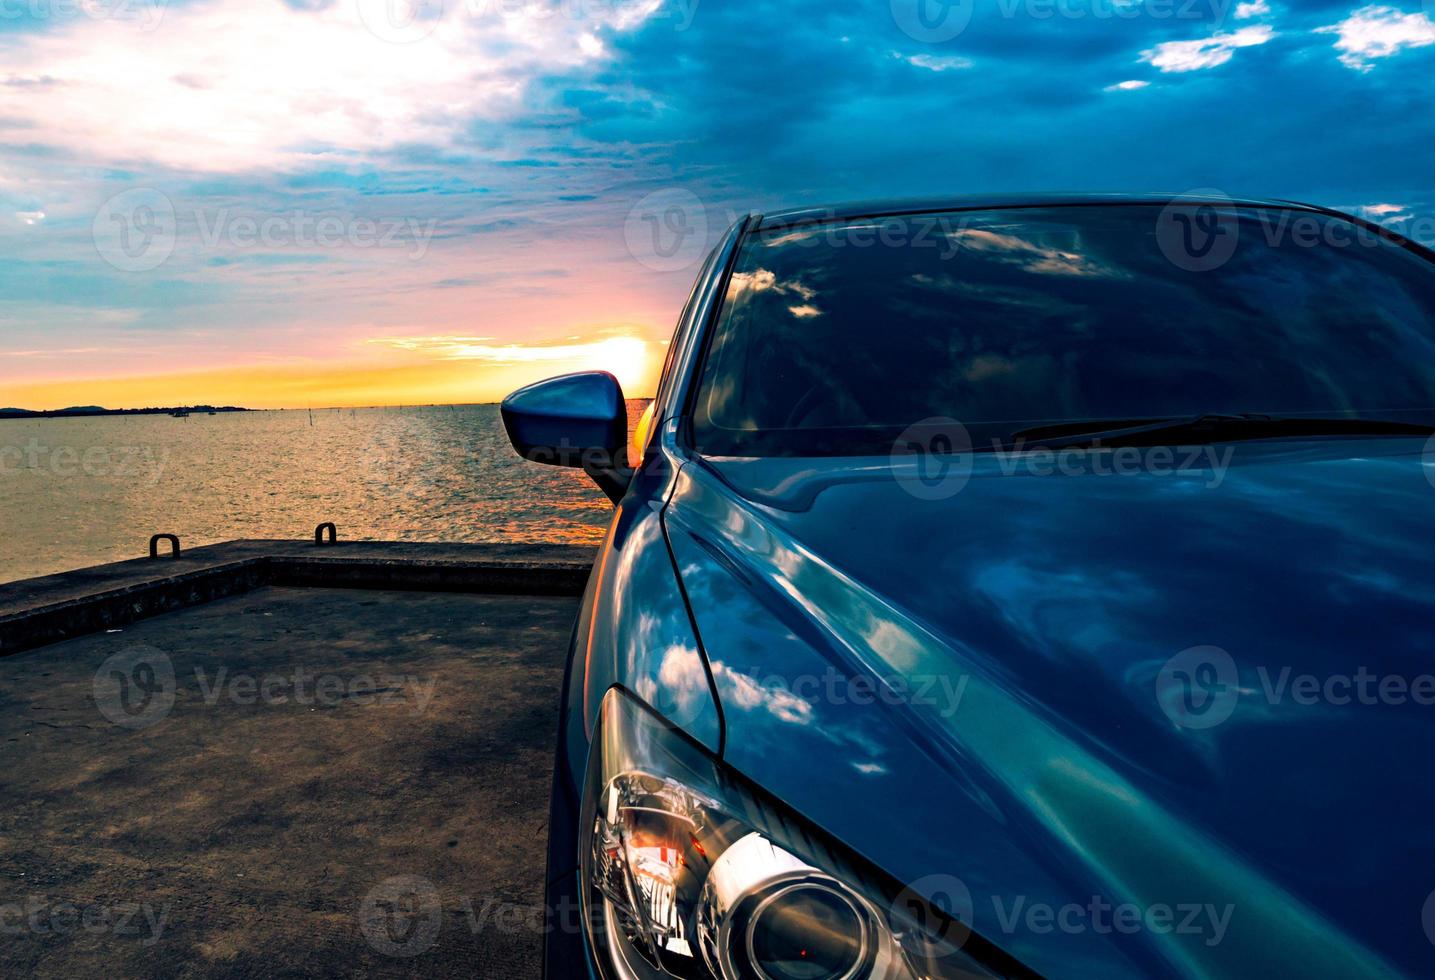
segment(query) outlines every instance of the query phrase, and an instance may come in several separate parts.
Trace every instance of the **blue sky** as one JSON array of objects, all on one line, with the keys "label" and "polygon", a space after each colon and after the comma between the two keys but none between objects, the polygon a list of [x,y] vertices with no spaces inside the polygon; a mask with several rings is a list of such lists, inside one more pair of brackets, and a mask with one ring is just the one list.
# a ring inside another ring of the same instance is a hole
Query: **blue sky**
[{"label": "blue sky", "polygon": [[[1219,190],[1353,207],[1422,232],[1433,211],[1435,4],[1205,0],[914,0],[747,2],[743,0],[298,0],[3,0],[0,24],[0,402],[67,400],[81,381],[161,377],[154,386],[174,391],[174,374],[228,370],[289,380],[260,403],[359,397],[334,379],[361,370],[376,395],[419,383],[433,361],[442,397],[490,398],[500,385],[586,360],[659,356],[706,242],[744,210],[858,198],[1036,190]],[[662,236],[688,236],[669,255]]]}]

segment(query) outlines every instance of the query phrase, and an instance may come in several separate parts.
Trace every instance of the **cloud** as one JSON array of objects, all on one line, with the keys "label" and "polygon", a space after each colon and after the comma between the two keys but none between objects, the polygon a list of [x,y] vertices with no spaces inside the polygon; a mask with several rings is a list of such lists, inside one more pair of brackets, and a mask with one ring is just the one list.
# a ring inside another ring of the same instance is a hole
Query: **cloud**
[{"label": "cloud", "polygon": [[965,228],[948,234],[947,238],[960,249],[984,255],[992,260],[1016,265],[1029,273],[1064,276],[1120,278],[1122,274],[1104,265],[1096,259],[1079,252],[1079,242],[1071,249],[1062,249],[1008,234],[977,228]]},{"label": "cloud", "polygon": [[484,360],[505,363],[522,363],[544,361],[559,361],[605,357],[643,357],[648,343],[638,338],[620,337],[581,343],[494,345],[492,337],[454,337],[377,338],[369,342],[408,351],[423,353],[450,360]]},{"label": "cloud", "polygon": [[[1170,187],[1223,186],[1326,202],[1397,201],[1429,216],[1422,152],[1435,143],[1435,115],[1412,110],[1418,51],[1369,78],[1341,66],[1333,34],[1311,33],[1370,3],[1420,10],[1414,0],[1315,0],[1216,26],[1233,6],[1197,4],[1210,18],[1042,19],[978,15],[956,47],[914,47],[883,4],[834,4],[827,0],[697,2],[682,0],[413,0],[445,12],[422,41],[389,45],[370,34],[355,11],[371,0],[137,1],[124,6],[166,11],[156,28],[73,13],[0,34],[0,295],[0,349],[127,347],[133,355],[73,354],[63,367],[72,379],[287,358],[359,357],[412,370],[464,401],[584,362],[515,359],[511,343],[540,348],[561,337],[667,337],[697,268],[658,274],[632,257],[621,233],[630,208],[652,191],[682,186],[704,202],[711,239],[747,210],[852,199],[940,197],[971,188],[1014,193],[1063,184],[1141,189],[1159,172]],[[305,213],[440,222],[421,262],[402,249],[287,250],[290,262],[203,243],[191,216],[226,213],[261,217]],[[182,217],[174,256],[151,274],[121,274],[98,256],[91,225],[101,202],[138,184],[165,191]],[[770,277],[748,282],[778,309],[826,309],[819,279],[787,284]],[[1223,70],[1174,76],[1165,67],[1222,59],[1279,14],[1280,42]],[[368,338],[473,338],[421,351],[367,344]],[[25,380],[42,361],[0,357],[0,388]],[[1068,257],[1014,253],[1037,269],[1069,275],[1081,267]],[[1313,144],[1302,136],[1336,129],[1359,117],[1363,139]],[[398,383],[378,380],[345,399],[381,400]],[[1064,146],[1062,176],[1052,174],[1050,146]],[[1132,65],[1147,48],[1164,66]],[[115,327],[105,317],[123,308],[132,322]],[[28,226],[19,212],[47,214]]]},{"label": "cloud", "polygon": [[1249,19],[1270,14],[1271,8],[1266,0],[1251,0],[1251,2],[1239,2],[1235,11],[1235,18],[1239,20]]},{"label": "cloud", "polygon": [[36,350],[22,350],[0,351],[0,357],[31,358],[42,358],[66,356],[80,354],[100,352],[105,349],[90,347],[86,348],[63,348]]},{"label": "cloud", "polygon": [[1254,25],[1228,34],[1219,34],[1207,39],[1165,42],[1141,53],[1141,60],[1167,73],[1179,73],[1218,67],[1230,61],[1236,49],[1262,45],[1273,39],[1277,34],[1268,25]]},{"label": "cloud", "polygon": [[1317,33],[1333,33],[1339,36],[1334,48],[1342,52],[1340,61],[1350,68],[1361,71],[1371,71],[1374,60],[1390,57],[1408,48],[1425,47],[1435,43],[1435,22],[1425,13],[1403,13],[1394,7],[1373,5],[1356,10],[1343,22],[1317,29]]},{"label": "cloud", "polygon": [[494,125],[523,116],[525,87],[546,72],[578,70],[610,55],[598,32],[640,24],[630,4],[585,18],[558,15],[537,4],[508,5],[458,4],[411,43],[391,43],[364,18],[362,3],[250,3],[243,0],[204,0],[168,10],[162,25],[79,17],[40,33],[0,35],[0,53],[12,82],[0,88],[0,139],[61,148],[89,162],[163,166],[201,172],[288,170],[330,161],[352,162],[404,144],[451,145],[485,122]]},{"label": "cloud", "polygon": [[916,67],[936,72],[970,69],[974,64],[970,59],[954,55],[940,56],[928,54],[920,54],[908,57],[896,53],[897,57]]},{"label": "cloud", "polygon": [[642,381],[655,359],[651,354],[649,342],[636,337],[620,336],[578,342],[494,344],[492,337],[407,337],[374,339],[370,343],[450,361],[477,361],[503,365],[544,364],[565,365],[572,370],[604,370],[615,375],[627,390],[631,390]]},{"label": "cloud", "polygon": [[[794,294],[803,300],[810,301],[816,297],[817,291],[796,280],[788,281],[779,281],[775,273],[767,269],[759,268],[752,272],[733,273],[729,287],[729,295],[733,300],[748,292],[756,293],[772,291],[780,295]],[[820,232],[796,232],[785,235],[777,236],[767,241],[769,248],[817,237]]]}]

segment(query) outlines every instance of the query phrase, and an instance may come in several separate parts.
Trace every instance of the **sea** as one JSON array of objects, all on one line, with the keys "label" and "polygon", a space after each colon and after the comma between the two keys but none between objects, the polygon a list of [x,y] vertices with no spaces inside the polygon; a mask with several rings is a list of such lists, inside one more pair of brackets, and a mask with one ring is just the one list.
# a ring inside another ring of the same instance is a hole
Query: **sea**
[{"label": "sea", "polygon": [[[311,539],[317,524],[334,521],[342,539],[402,541],[600,543],[613,511],[605,495],[581,471],[525,462],[509,446],[496,404],[193,414],[187,418],[153,415],[0,420],[0,583],[144,556],[152,533],[174,533],[186,548],[240,538]],[[636,399],[628,403],[630,428],[649,403]]]}]

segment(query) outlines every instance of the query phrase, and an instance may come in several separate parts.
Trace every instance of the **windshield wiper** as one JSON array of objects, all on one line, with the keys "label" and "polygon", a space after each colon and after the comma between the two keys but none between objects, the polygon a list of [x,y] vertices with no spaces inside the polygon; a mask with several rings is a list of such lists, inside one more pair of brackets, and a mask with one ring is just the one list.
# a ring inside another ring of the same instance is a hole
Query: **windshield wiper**
[{"label": "windshield wiper", "polygon": [[1013,449],[1034,447],[1057,448],[1100,445],[1113,446],[1197,445],[1218,442],[1273,438],[1381,435],[1429,436],[1435,433],[1435,426],[1374,418],[1321,418],[1244,413],[1235,415],[1209,414],[1159,419],[1099,420],[1089,422],[1063,423],[1020,430],[1011,434],[1006,448]]}]

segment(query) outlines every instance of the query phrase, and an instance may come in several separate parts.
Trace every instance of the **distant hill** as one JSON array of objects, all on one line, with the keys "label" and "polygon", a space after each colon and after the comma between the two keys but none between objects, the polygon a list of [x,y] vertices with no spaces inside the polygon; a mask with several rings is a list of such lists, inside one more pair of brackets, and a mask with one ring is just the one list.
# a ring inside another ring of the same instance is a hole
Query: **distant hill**
[{"label": "distant hill", "polygon": [[71,417],[91,417],[96,416],[172,414],[181,410],[195,414],[214,413],[245,412],[252,410],[246,408],[231,406],[218,406],[200,405],[137,409],[121,409],[113,410],[98,406],[74,406],[57,410],[37,411],[15,408],[0,408],[0,420],[9,419]]}]

